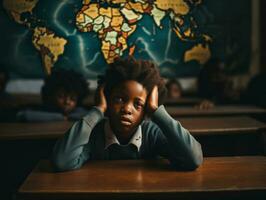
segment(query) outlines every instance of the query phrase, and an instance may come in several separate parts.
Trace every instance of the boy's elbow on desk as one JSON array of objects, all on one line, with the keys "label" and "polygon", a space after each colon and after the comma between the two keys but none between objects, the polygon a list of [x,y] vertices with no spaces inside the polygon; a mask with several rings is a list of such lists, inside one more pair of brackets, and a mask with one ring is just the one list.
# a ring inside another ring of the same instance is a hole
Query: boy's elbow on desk
[{"label": "boy's elbow on desk", "polygon": [[191,157],[191,159],[190,163],[188,167],[190,170],[194,170],[198,168],[203,162],[203,154],[201,148],[201,146],[198,151],[194,154],[195,155]]},{"label": "boy's elbow on desk", "polygon": [[203,155],[201,147],[201,146],[198,142],[198,146],[197,150],[196,150],[192,153],[188,163],[187,166],[189,170],[196,170],[203,162]]},{"label": "boy's elbow on desk", "polygon": [[82,166],[82,163],[77,161],[74,162],[73,160],[66,160],[59,156],[53,156],[51,162],[52,160],[52,163],[56,171],[62,172],[63,171],[68,171],[78,169]]},{"label": "boy's elbow on desk", "polygon": [[201,149],[201,145],[199,143],[199,148],[196,149],[198,150],[195,150],[188,155],[181,158],[172,159],[171,162],[171,163],[176,169],[189,170],[196,170],[203,162],[203,154]]},{"label": "boy's elbow on desk", "polygon": [[193,161],[192,161],[190,166],[189,167],[190,170],[196,170],[203,162],[203,158],[202,153],[200,157],[200,155],[193,159]]},{"label": "boy's elbow on desk", "polygon": [[180,170],[191,171],[195,170],[202,164],[203,160],[203,158],[201,157],[197,158],[195,158],[188,161],[185,161],[180,164],[180,161],[177,161],[177,162],[173,160],[172,159],[171,164],[175,169]]}]

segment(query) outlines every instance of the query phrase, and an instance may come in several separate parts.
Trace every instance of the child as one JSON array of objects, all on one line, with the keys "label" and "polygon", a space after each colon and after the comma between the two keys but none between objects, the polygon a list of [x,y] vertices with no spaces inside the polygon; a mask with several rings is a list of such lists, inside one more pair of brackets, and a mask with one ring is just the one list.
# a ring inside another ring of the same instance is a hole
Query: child
[{"label": "child", "polygon": [[[81,167],[84,163],[90,160],[134,159],[149,159],[161,156],[167,158],[174,167],[189,170],[197,168],[203,161],[201,146],[185,128],[168,114],[161,102],[166,92],[163,81],[155,65],[147,61],[137,61],[132,58],[124,60],[117,60],[109,66],[104,77],[99,81],[100,83],[96,104],[83,119],[75,123],[65,136],[56,143],[53,153],[52,160],[57,170],[61,171],[77,169]],[[145,119],[146,115],[151,119]],[[103,116],[106,112],[106,118]]]},{"label": "child", "polygon": [[170,79],[166,84],[167,92],[168,96],[167,94],[168,98],[173,99],[177,99],[181,97],[182,95],[182,89],[181,85],[178,80],[174,79]]},{"label": "child", "polygon": [[18,113],[17,118],[21,121],[39,122],[46,121],[60,121],[69,119],[70,120],[74,120],[82,118],[83,116],[87,114],[87,110],[80,107],[84,98],[88,95],[88,85],[85,79],[79,74],[73,71],[60,69],[52,72],[52,74],[45,79],[44,84],[41,92],[43,104],[41,110],[25,110]]},{"label": "child", "polygon": [[198,93],[200,97],[204,99],[197,107],[200,109],[206,109],[213,108],[215,104],[219,104],[230,103],[236,102],[238,93],[237,95],[236,91],[233,89],[233,85],[232,82],[226,73],[225,68],[225,64],[222,60],[216,58],[210,59],[202,69],[199,75],[198,80]]}]

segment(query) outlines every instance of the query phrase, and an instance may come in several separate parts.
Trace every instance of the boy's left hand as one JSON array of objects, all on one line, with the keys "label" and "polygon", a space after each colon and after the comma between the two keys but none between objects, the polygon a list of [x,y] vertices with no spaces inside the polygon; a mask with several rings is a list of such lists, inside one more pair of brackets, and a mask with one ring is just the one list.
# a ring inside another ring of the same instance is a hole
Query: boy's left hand
[{"label": "boy's left hand", "polygon": [[157,110],[158,106],[158,87],[156,84],[152,90],[147,99],[146,110],[148,115],[150,115],[155,111]]}]

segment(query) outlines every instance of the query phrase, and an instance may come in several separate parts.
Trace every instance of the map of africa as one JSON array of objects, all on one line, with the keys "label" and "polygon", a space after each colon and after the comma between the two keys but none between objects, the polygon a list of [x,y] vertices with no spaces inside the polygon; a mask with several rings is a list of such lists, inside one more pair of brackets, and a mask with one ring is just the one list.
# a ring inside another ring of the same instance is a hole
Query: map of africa
[{"label": "map of africa", "polygon": [[74,69],[81,72],[88,78],[94,78],[105,70],[107,64],[112,63],[116,57],[124,57],[131,55],[137,58],[152,60],[159,66],[162,74],[168,77],[186,74],[191,69],[198,69],[208,61],[212,55],[213,35],[203,29],[206,22],[200,22],[197,18],[209,20],[213,15],[206,9],[204,0],[96,0],[56,0],[52,1],[36,0],[3,0],[2,4],[8,18],[5,19],[3,27],[9,26],[11,20],[19,26],[19,30],[10,46],[13,55],[12,63],[20,74],[31,74],[35,77],[51,73],[52,68],[61,67]]}]

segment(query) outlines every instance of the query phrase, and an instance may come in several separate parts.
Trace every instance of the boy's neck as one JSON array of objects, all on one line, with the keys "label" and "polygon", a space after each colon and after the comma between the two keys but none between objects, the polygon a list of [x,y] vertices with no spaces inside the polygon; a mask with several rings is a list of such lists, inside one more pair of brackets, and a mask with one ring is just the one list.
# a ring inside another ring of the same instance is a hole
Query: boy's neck
[{"label": "boy's neck", "polygon": [[121,145],[127,145],[129,143],[130,139],[131,138],[127,139],[129,138],[121,138],[117,137],[118,140]]},{"label": "boy's neck", "polygon": [[136,132],[137,128],[134,129],[136,130],[134,130],[129,134],[128,132],[127,134],[123,133],[115,132],[114,130],[114,133],[118,140],[121,145],[127,145]]}]

